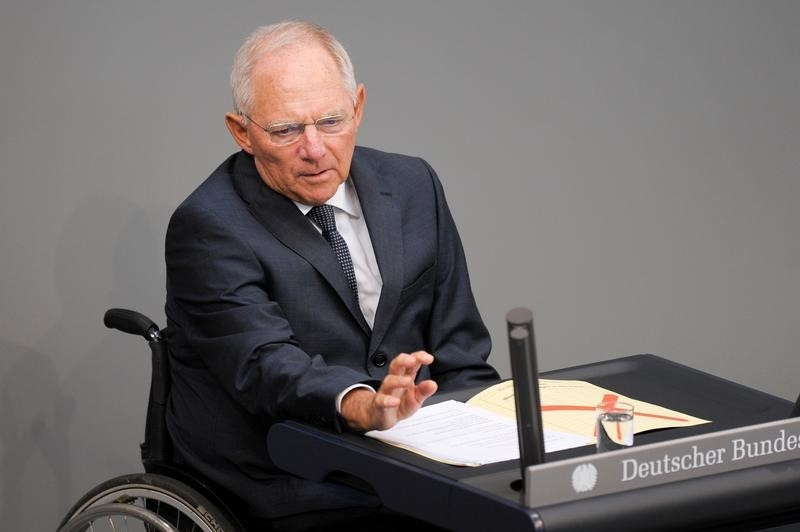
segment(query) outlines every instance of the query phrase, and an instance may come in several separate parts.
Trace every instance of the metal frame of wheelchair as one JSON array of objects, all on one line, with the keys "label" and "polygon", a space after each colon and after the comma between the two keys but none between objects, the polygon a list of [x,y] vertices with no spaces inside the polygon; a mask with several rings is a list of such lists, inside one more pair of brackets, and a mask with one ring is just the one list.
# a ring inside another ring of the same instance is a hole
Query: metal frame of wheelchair
[{"label": "metal frame of wheelchair", "polygon": [[57,532],[98,532],[102,530],[121,531],[144,530],[151,532],[244,532],[250,528],[239,518],[248,514],[242,503],[204,478],[175,464],[172,459],[172,445],[166,426],[165,412],[170,388],[167,330],[161,330],[152,320],[137,312],[125,309],[109,309],[104,316],[104,322],[107,327],[143,337],[151,348],[152,370],[144,440],[140,447],[144,472],[122,475],[101,483],[87,493],[69,510],[59,527]]}]

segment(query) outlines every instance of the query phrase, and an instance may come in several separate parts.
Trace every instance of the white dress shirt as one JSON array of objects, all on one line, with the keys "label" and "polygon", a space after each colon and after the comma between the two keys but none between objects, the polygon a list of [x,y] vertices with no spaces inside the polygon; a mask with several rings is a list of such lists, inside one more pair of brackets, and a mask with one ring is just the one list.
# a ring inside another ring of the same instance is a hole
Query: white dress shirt
[{"label": "white dress shirt", "polygon": [[[337,230],[345,241],[348,247],[355,273],[358,291],[359,305],[366,321],[371,328],[374,323],[375,315],[382,287],[382,280],[367,227],[354,186],[349,179],[340,185],[335,194],[326,203],[334,207],[334,211]],[[307,215],[312,206],[294,202],[303,214]],[[320,232],[322,228],[316,227]]]}]

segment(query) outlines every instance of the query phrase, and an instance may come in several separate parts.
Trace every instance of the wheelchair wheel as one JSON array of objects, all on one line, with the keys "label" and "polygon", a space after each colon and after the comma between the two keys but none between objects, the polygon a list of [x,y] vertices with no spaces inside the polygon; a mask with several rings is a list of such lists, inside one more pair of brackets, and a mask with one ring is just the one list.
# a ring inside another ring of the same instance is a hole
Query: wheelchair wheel
[{"label": "wheelchair wheel", "polygon": [[97,486],[80,499],[70,510],[60,525],[58,532],[101,531],[189,532],[244,532],[238,521],[198,492],[180,481],[161,475],[146,473],[137,473],[114,478]]}]

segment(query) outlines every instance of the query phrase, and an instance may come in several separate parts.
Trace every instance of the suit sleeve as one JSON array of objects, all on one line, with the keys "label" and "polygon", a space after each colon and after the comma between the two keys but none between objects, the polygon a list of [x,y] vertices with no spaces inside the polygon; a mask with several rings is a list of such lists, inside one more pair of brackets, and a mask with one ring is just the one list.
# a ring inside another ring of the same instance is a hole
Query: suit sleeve
[{"label": "suit sleeve", "polygon": [[335,396],[351,384],[368,381],[366,376],[346,367],[328,366],[320,355],[309,355],[299,347],[291,327],[278,305],[265,290],[264,269],[246,242],[238,236],[235,220],[221,220],[213,211],[194,204],[184,204],[175,213],[170,221],[166,239],[167,289],[167,313],[176,341],[171,347],[173,355],[188,365],[203,365],[233,399],[251,414],[280,419],[293,418],[340,429],[335,407]]}]

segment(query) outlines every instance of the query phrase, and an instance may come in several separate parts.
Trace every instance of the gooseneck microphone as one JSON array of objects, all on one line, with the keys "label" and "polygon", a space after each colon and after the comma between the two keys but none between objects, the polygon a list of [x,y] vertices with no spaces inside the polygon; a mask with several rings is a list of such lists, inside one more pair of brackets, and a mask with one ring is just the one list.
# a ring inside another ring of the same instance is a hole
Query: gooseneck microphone
[{"label": "gooseneck microphone", "polygon": [[525,471],[528,466],[545,463],[545,449],[540,404],[537,362],[532,312],[525,308],[514,308],[507,313],[506,318],[508,330],[510,359],[515,392],[515,401],[520,457],[520,466],[524,486]]}]

